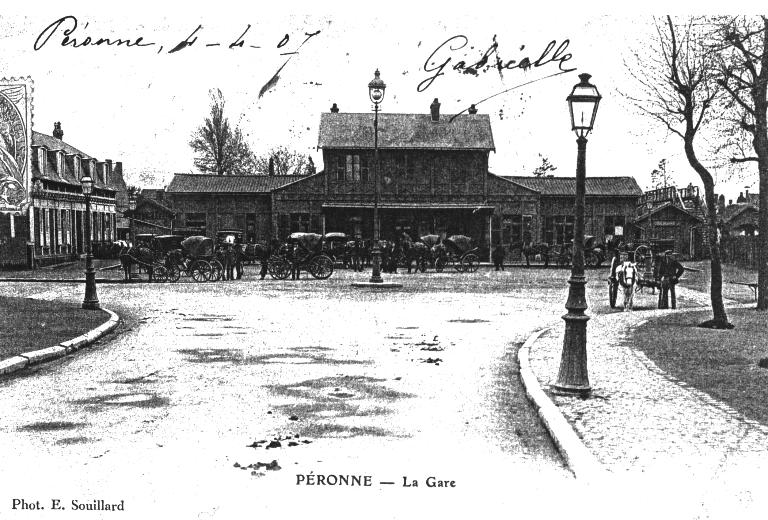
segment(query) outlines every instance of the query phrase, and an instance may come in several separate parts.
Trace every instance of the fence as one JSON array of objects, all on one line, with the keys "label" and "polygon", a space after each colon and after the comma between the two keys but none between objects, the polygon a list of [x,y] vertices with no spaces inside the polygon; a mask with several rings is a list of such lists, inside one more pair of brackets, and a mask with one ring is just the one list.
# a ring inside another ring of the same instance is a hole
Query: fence
[{"label": "fence", "polygon": [[757,269],[760,261],[760,236],[738,236],[736,237],[730,237],[721,243],[724,263],[732,263],[744,268]]}]

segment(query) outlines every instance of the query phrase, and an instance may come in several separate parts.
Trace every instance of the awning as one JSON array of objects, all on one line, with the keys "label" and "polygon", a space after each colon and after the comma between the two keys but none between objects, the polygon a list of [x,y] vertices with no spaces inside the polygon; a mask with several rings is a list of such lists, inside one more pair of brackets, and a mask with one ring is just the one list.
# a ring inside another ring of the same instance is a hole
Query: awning
[{"label": "awning", "polygon": [[[477,204],[447,203],[395,203],[387,202],[378,204],[379,209],[412,209],[435,210],[463,210],[480,211],[484,210],[489,211],[493,211],[496,207],[487,205]],[[321,204],[323,208],[334,209],[348,209],[352,208],[365,209],[373,209],[373,202],[334,202]]]}]

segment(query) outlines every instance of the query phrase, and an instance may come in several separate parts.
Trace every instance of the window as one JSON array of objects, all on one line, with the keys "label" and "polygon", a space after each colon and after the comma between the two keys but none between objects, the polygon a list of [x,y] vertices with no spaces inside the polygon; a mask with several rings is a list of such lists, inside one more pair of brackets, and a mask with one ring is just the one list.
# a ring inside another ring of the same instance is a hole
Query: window
[{"label": "window", "polygon": [[370,181],[370,172],[369,157],[365,156],[360,156],[360,162],[361,174],[360,176],[362,181]]},{"label": "window", "polygon": [[345,179],[348,181],[360,181],[361,177],[361,159],[359,155],[346,155],[346,170]]},{"label": "window", "polygon": [[413,178],[415,173],[415,167],[416,161],[414,156],[406,154],[405,157],[405,176],[409,178]]},{"label": "window", "polygon": [[615,236],[619,235],[623,237],[625,228],[625,217],[622,215],[605,215],[604,236]]},{"label": "window", "polygon": [[186,213],[185,216],[186,227],[194,228],[198,228],[205,229],[206,225],[206,213]]},{"label": "window", "polygon": [[346,167],[345,158],[342,154],[335,157],[336,161],[335,165],[336,173],[336,180],[341,181],[345,180],[345,175]]},{"label": "window", "polygon": [[570,244],[573,239],[573,234],[574,216],[569,215],[563,216],[549,216],[545,218],[545,231],[544,235],[545,242],[551,245]]},{"label": "window", "polygon": [[503,219],[502,234],[502,242],[508,244],[516,244],[532,240],[532,215],[504,215]]},{"label": "window", "polygon": [[310,232],[310,217],[309,213],[290,213],[290,233],[299,232]]}]

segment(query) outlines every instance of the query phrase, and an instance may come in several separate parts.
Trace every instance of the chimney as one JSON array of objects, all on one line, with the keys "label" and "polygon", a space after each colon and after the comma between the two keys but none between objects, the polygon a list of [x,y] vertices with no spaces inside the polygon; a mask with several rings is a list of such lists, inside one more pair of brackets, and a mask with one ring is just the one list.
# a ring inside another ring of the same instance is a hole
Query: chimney
[{"label": "chimney", "polygon": [[339,109],[336,103],[333,103],[333,104],[330,110],[331,113],[338,113],[339,111]]},{"label": "chimney", "polygon": [[477,114],[477,109],[475,105],[476,104],[472,104],[468,110],[468,113],[472,115]]},{"label": "chimney", "polygon": [[54,124],[53,137],[57,139],[62,140],[63,138],[63,132],[61,128],[61,123],[59,122],[55,122]]},{"label": "chimney", "polygon": [[728,204],[729,206],[733,204],[733,200],[731,199],[729,199]]},{"label": "chimney", "polygon": [[740,192],[740,194],[738,198],[737,199],[737,203],[741,203],[745,202],[745,199],[743,193],[744,192]]},{"label": "chimney", "polygon": [[269,160],[268,173],[270,176],[274,176],[275,175],[274,164],[274,157],[272,156],[270,156]]},{"label": "chimney", "polygon": [[431,114],[431,118],[432,122],[439,122],[440,117],[439,112],[440,104],[437,97],[436,97],[430,106]]}]

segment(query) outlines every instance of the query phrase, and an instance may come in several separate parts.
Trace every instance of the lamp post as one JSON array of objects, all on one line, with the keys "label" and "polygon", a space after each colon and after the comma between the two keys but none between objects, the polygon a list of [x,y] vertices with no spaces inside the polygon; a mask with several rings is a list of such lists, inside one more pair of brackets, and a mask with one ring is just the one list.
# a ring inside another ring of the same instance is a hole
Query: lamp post
[{"label": "lamp post", "polygon": [[380,231],[378,209],[380,193],[379,182],[378,134],[378,121],[379,105],[383,101],[386,85],[381,79],[379,70],[377,69],[373,80],[368,83],[369,96],[374,105],[374,197],[373,220],[373,245],[371,253],[372,257],[372,274],[369,283],[382,283],[381,269]]},{"label": "lamp post", "polygon": [[93,180],[89,175],[85,175],[81,180],[82,191],[85,198],[86,211],[85,212],[85,237],[86,259],[85,282],[85,296],[81,308],[90,310],[101,309],[97,294],[95,278],[95,271],[93,267],[92,255],[91,226],[91,208],[90,201],[93,188]]},{"label": "lamp post", "polygon": [[132,244],[135,243],[135,233],[134,226],[135,212],[137,205],[137,198],[135,192],[130,192],[128,198],[128,202],[130,214],[129,219],[129,239]]},{"label": "lamp post", "polygon": [[562,393],[586,397],[591,391],[588,376],[586,342],[587,322],[590,318],[584,314],[587,307],[585,292],[586,280],[584,270],[584,220],[587,134],[592,130],[601,97],[596,87],[589,83],[590,74],[579,74],[580,82],[575,86],[567,99],[569,106],[573,131],[577,134],[577,148],[576,187],[574,211],[575,216],[572,267],[569,283],[569,294],[565,306],[568,312],[563,318],[565,322],[565,333],[560,368],[554,388]]}]

